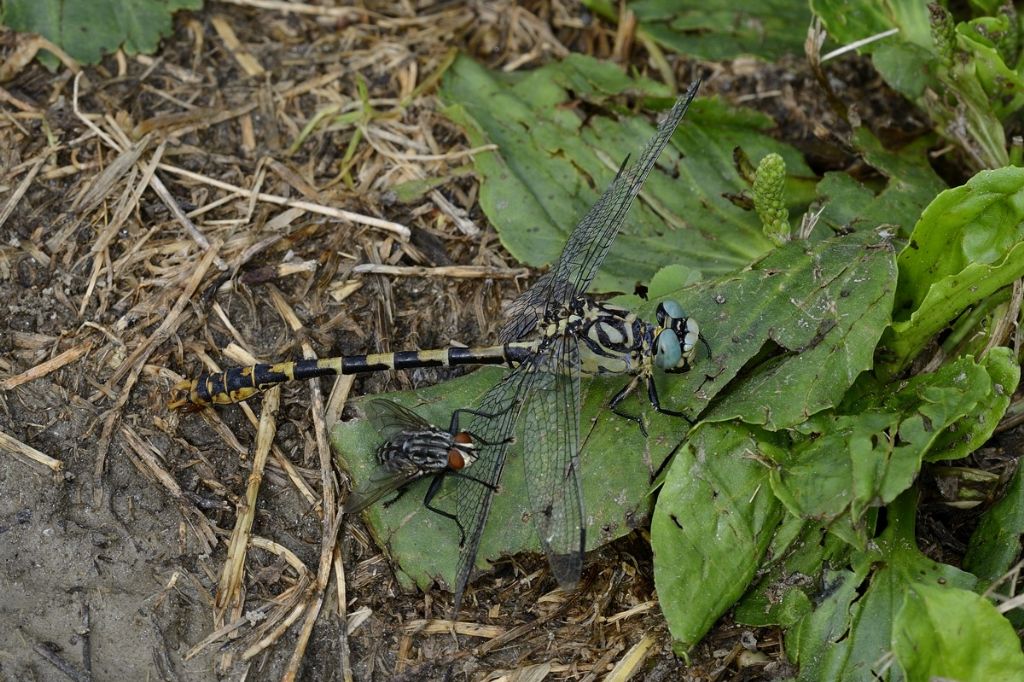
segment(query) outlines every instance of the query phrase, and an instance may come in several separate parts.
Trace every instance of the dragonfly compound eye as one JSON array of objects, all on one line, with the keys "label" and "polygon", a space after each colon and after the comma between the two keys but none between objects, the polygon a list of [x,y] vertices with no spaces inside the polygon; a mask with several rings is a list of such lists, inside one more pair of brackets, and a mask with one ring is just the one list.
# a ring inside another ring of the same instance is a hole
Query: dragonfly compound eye
[{"label": "dragonfly compound eye", "polygon": [[655,365],[662,370],[670,371],[677,368],[683,360],[683,356],[679,338],[673,330],[669,329],[665,329],[656,337]]},{"label": "dragonfly compound eye", "polygon": [[683,353],[688,356],[692,355],[696,349],[697,344],[700,339],[700,335],[698,323],[693,318],[688,318],[686,322],[686,330],[683,339]]},{"label": "dragonfly compound eye", "polygon": [[659,304],[656,311],[656,318],[660,326],[664,327],[668,327],[672,326],[673,322],[685,319],[687,314],[679,303],[673,300],[668,300]]}]

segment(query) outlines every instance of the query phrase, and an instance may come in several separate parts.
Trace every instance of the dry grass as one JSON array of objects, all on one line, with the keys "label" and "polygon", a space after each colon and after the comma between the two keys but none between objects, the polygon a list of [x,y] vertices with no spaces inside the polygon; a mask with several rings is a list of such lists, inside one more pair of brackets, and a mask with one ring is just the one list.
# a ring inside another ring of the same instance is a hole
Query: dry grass
[{"label": "dry grass", "polygon": [[[24,480],[26,505],[55,523],[84,506],[123,537],[104,552],[136,574],[159,651],[119,651],[105,670],[138,673],[152,665],[164,677],[205,680],[213,667],[239,679],[434,679],[451,670],[459,679],[624,678],[641,669],[652,679],[682,675],[654,598],[646,542],[635,537],[591,556],[584,586],[572,596],[555,591],[541,558],[510,559],[469,593],[465,623],[445,624],[448,594],[400,594],[386,562],[356,523],[340,519],[339,502],[348,483],[333,468],[326,429],[341,416],[353,380],[341,377],[325,398],[317,385],[266,394],[258,417],[248,406],[179,417],[164,407],[170,385],[203,369],[281,356],[348,353],[486,340],[526,272],[506,256],[476,205],[477,183],[463,168],[477,152],[439,111],[435,85],[457,49],[496,68],[522,70],[576,51],[620,61],[669,79],[684,66],[661,54],[653,61],[629,31],[586,21],[572,2],[369,2],[358,9],[263,0],[212,2],[203,14],[178,16],[177,31],[156,56],[110,57],[101,67],[47,72],[29,59],[45,42],[6,35],[1,104],[0,286],[7,302],[0,370],[0,448],[19,456],[6,462],[7,481]],[[726,624],[709,637],[688,674],[694,678],[719,679],[770,660],[740,661],[748,648]],[[45,657],[89,675],[95,653],[86,630],[82,647]],[[441,377],[426,373],[360,379],[354,389],[366,393]],[[409,205],[393,200],[396,184],[445,177],[443,184]],[[25,642],[43,640],[52,615],[19,624]],[[40,583],[70,590],[56,559]],[[86,584],[87,608],[110,583],[101,576]],[[781,645],[771,632],[758,647],[777,661]],[[55,597],[43,609],[61,610],[63,602]],[[89,552],[68,561],[97,562]]]}]

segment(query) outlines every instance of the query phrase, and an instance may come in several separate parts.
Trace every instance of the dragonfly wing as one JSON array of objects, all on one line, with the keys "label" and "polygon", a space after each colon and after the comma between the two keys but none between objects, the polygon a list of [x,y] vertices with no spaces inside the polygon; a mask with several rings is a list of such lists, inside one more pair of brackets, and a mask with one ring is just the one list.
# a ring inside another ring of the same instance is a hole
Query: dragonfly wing
[{"label": "dragonfly wing", "polygon": [[[551,271],[552,279],[548,286],[552,297],[547,302],[548,308],[561,306],[585,292],[610,248],[624,220],[627,211],[688,108],[700,84],[699,80],[694,82],[686,93],[678,98],[666,117],[659,125],[656,133],[641,152],[635,163],[621,170],[599,199],[573,230],[557,262]],[[562,283],[560,287],[551,286],[555,283]]]},{"label": "dragonfly wing", "polygon": [[578,451],[580,398],[579,359],[578,343],[575,337],[565,336],[554,339],[549,349],[535,359],[532,395],[524,408],[524,465],[534,523],[542,546],[547,555],[554,575],[563,587],[572,587],[579,579],[585,542],[585,534]]},{"label": "dragonfly wing", "polygon": [[477,438],[478,458],[473,465],[473,480],[456,478],[457,492],[456,515],[466,535],[466,544],[461,550],[456,577],[453,614],[457,615],[464,591],[474,567],[481,536],[489,513],[493,495],[501,475],[510,443],[523,402],[523,393],[528,387],[530,376],[526,364],[519,366],[485,394],[475,409],[489,416],[474,415],[467,429]]},{"label": "dragonfly wing", "polygon": [[555,279],[554,273],[550,272],[537,279],[533,286],[516,298],[505,312],[507,320],[498,335],[501,342],[512,342],[522,339],[533,331],[543,318],[549,301],[569,300],[571,296],[568,281]]}]

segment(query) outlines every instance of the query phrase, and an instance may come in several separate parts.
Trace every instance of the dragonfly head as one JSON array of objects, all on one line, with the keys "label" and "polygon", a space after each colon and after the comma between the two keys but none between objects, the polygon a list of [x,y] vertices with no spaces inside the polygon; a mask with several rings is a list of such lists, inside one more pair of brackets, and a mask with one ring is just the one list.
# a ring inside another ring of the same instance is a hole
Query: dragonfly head
[{"label": "dragonfly head", "polygon": [[686,313],[677,302],[670,300],[659,304],[656,311],[657,326],[654,341],[654,362],[657,367],[667,372],[674,373],[683,372],[691,366],[697,350],[697,344],[701,340],[698,323]]},{"label": "dragonfly head", "polygon": [[448,452],[448,467],[454,471],[459,471],[470,465],[477,459],[476,448],[471,435],[465,432],[458,432],[452,438],[452,446]]}]

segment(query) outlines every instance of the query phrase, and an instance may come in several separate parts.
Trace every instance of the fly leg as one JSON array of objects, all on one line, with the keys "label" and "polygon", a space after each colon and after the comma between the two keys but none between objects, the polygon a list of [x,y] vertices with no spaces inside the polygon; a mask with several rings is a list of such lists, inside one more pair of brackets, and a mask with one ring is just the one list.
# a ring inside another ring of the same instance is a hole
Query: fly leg
[{"label": "fly leg", "polygon": [[446,475],[454,476],[472,481],[485,487],[494,492],[498,492],[500,488],[498,485],[494,485],[486,481],[479,479],[468,474],[456,471],[447,471]]},{"label": "fly leg", "polygon": [[[488,419],[492,419],[505,414],[510,411],[517,401],[512,401],[503,409],[494,413],[489,413],[466,408],[460,408],[453,411],[449,429],[449,433],[454,434],[459,432],[458,424],[461,414],[468,414]],[[484,444],[489,445],[493,444],[481,440]]]},{"label": "fly leg", "polygon": [[381,503],[383,508],[387,508],[395,503],[404,496],[407,491],[407,486],[403,486],[397,490],[395,496],[390,499],[385,501]]},{"label": "fly leg", "polygon": [[465,544],[465,532],[463,527],[457,516],[433,506],[431,503],[439,491],[443,482],[445,475],[450,472],[441,472],[434,475],[431,482],[424,499],[424,505],[428,510],[454,521],[460,532],[460,548]]}]

